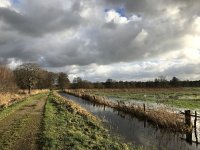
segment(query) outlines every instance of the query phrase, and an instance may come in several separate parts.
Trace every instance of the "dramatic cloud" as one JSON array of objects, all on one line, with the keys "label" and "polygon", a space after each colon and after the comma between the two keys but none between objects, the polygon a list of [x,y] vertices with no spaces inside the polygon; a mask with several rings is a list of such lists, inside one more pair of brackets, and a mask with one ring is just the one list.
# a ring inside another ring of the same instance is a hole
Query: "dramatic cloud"
[{"label": "dramatic cloud", "polygon": [[182,79],[200,79],[200,70],[198,66],[200,65],[200,4],[197,0],[162,0],[158,1],[154,0],[66,0],[36,0],[32,1],[24,0],[0,0],[0,63],[6,63],[13,67],[24,62],[36,62],[50,70],[59,71],[67,71],[72,79],[73,77],[80,76],[86,79],[94,81],[100,81],[112,78],[119,80],[145,80],[152,79],[159,75],[165,75],[169,77],[176,76]]}]

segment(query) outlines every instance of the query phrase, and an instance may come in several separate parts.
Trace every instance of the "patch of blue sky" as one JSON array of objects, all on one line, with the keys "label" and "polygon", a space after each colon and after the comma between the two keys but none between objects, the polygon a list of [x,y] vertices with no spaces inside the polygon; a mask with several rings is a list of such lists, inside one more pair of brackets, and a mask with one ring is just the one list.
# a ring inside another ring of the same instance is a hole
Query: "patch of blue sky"
[{"label": "patch of blue sky", "polygon": [[19,4],[20,2],[20,0],[10,0],[12,4]]},{"label": "patch of blue sky", "polygon": [[116,12],[120,14],[120,16],[125,17],[126,17],[126,12],[125,8],[121,7],[117,7],[119,8],[107,8],[103,11],[107,12],[111,10],[115,10]]},{"label": "patch of blue sky", "polygon": [[118,12],[121,16],[125,17],[126,13],[125,8],[121,7],[116,9],[115,8],[116,12]]}]

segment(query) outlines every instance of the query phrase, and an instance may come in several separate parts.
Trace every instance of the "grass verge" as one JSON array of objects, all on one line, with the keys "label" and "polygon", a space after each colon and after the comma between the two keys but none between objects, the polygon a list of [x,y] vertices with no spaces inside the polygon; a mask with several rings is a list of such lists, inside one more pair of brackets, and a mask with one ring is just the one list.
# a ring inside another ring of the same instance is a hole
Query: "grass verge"
[{"label": "grass verge", "polygon": [[120,139],[116,137],[111,137],[108,132],[103,126],[100,120],[96,118],[84,109],[75,103],[69,100],[65,99],[54,93],[51,93],[48,98],[45,108],[43,124],[43,148],[44,150],[48,149],[52,150],[59,149],[73,150],[74,149],[78,150],[93,149],[97,150],[104,149],[121,150],[138,149],[142,148],[135,148],[131,147],[131,145],[120,142]]}]

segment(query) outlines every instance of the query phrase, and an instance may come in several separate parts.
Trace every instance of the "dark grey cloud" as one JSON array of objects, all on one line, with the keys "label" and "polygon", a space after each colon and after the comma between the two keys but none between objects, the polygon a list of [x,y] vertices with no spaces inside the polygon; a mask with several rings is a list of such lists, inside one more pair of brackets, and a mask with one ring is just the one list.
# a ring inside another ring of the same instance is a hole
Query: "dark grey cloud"
[{"label": "dark grey cloud", "polygon": [[32,13],[35,13],[30,15],[28,14],[21,14],[13,10],[12,10],[5,8],[0,8],[0,18],[9,26],[11,30],[15,30],[23,34],[25,34],[31,36],[41,36],[45,34],[56,32],[68,29],[76,26],[80,24],[81,20],[82,20],[80,16],[70,11],[63,11],[58,9],[57,11],[52,10],[48,10],[48,9],[44,12],[39,11],[44,9],[42,8],[38,8]]},{"label": "dark grey cloud", "polygon": [[[127,63],[135,61],[135,62],[146,61],[163,57],[169,53],[178,51],[180,53],[186,49],[197,50],[200,46],[191,43],[200,37],[200,32],[194,27],[194,23],[200,15],[200,3],[196,0],[130,0],[104,0],[100,1],[80,0],[55,0],[51,1],[43,0],[37,0],[31,1],[25,0],[21,0],[16,4],[12,4],[8,7],[0,7],[0,62],[8,63],[12,60],[25,62],[30,61],[37,62],[48,68],[62,67],[74,65],[81,66],[89,66],[94,63],[98,65],[112,65],[114,63],[125,62]],[[155,69],[155,73],[146,71],[139,73],[138,77],[154,76],[158,72],[162,72]],[[122,74],[112,71],[111,76],[116,77],[120,77],[125,76],[130,79],[126,74]],[[169,70],[178,70],[178,67],[172,67],[163,72],[165,74],[172,74],[174,71]],[[124,11],[122,15],[116,11],[119,7]],[[184,40],[186,36],[192,37],[189,41]],[[182,57],[188,59],[184,54]],[[86,71],[90,68],[85,67]],[[182,58],[176,58],[182,61]],[[188,70],[183,67],[182,70]],[[186,64],[183,60],[182,64]],[[107,13],[112,10],[110,14]]]},{"label": "dark grey cloud", "polygon": [[125,0],[127,1],[119,0],[103,0],[105,6],[113,8],[112,7],[116,8],[123,7],[124,7],[127,13],[133,12],[136,13],[140,13],[148,16],[149,14],[151,17],[155,17],[163,13],[169,7],[176,7],[180,9],[181,13],[185,14],[186,15],[194,15],[194,13],[198,15],[200,11],[199,9],[198,9],[200,5],[198,0],[158,0],[160,1],[154,0]]}]

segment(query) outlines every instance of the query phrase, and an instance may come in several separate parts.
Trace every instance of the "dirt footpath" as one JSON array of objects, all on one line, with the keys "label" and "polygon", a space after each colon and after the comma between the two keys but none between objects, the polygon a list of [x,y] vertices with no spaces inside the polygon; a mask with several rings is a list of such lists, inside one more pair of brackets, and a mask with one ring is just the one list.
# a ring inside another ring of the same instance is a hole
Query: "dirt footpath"
[{"label": "dirt footpath", "polygon": [[39,149],[40,144],[39,143],[40,131],[42,118],[43,116],[43,111],[46,99],[44,98],[42,99],[36,99],[32,100],[27,104],[23,106],[10,115],[4,119],[0,121],[0,150],[13,150],[35,150]]}]

